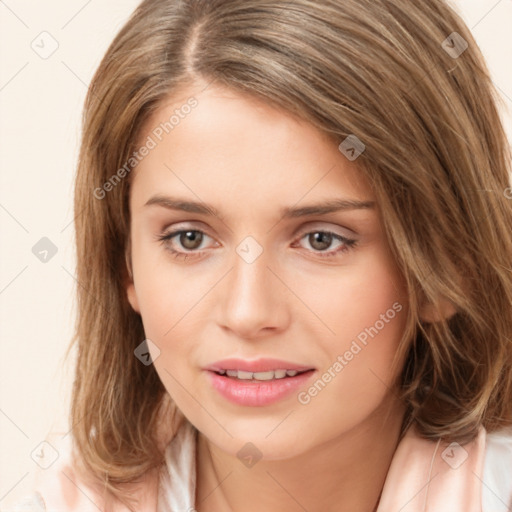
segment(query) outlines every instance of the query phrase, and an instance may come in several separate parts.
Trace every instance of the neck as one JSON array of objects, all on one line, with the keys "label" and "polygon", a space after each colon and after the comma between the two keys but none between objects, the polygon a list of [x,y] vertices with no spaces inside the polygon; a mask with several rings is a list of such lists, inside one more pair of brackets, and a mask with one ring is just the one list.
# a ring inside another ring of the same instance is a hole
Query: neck
[{"label": "neck", "polygon": [[234,511],[255,512],[263,510],[270,512],[303,512],[307,510],[370,512],[377,510],[378,503],[390,464],[399,441],[404,409],[394,398],[389,398],[373,415],[357,426],[333,439],[329,439],[309,450],[289,459],[269,460],[262,459],[249,469],[242,465],[237,457],[220,450],[199,432],[197,450],[196,508],[201,512],[229,512]]}]

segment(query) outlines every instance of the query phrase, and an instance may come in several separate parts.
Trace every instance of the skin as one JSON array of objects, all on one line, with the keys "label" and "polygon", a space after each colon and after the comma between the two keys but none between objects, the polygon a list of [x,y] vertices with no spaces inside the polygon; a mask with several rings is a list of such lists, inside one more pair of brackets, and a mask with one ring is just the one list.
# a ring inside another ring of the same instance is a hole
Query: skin
[{"label": "skin", "polygon": [[[332,141],[311,125],[256,99],[224,88],[202,85],[182,90],[160,106],[141,132],[141,145],[156,126],[165,121],[193,95],[199,104],[137,165],[130,194],[131,246],[128,258],[134,278],[127,285],[128,301],[142,318],[146,335],[161,351],[151,350],[157,373],[182,412],[199,430],[196,505],[198,511],[328,511],[373,512],[398,442],[404,410],[393,389],[396,376],[390,369],[407,319],[407,290],[384,236],[378,206],[284,220],[278,212],[284,206],[300,206],[335,198],[375,202],[373,192],[354,162],[349,161]],[[255,358],[274,357],[317,368],[305,389],[312,385],[351,345],[352,341],[366,328],[374,325],[397,302],[403,309],[307,404],[298,403],[297,394],[265,407],[240,406],[228,402],[211,386],[203,367],[225,357]],[[223,217],[171,210],[158,205],[143,206],[154,194],[170,195],[214,205]],[[253,237],[264,252],[250,264],[235,251],[247,235]],[[262,453],[262,458],[250,468],[242,464],[236,453],[249,441]],[[180,237],[163,243],[156,238],[175,229],[198,230],[196,242]],[[357,241],[351,248],[333,237],[331,242],[314,242],[317,231],[331,232]],[[190,255],[185,259],[175,259],[168,247]],[[322,253],[345,248],[331,257],[322,257]]]}]

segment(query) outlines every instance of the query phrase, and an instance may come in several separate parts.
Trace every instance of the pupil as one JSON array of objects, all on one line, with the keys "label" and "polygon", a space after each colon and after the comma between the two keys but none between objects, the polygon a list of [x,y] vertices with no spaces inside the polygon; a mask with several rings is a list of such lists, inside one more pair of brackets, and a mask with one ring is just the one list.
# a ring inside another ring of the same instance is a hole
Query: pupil
[{"label": "pupil", "polygon": [[[187,231],[181,234],[181,239],[180,241],[185,248],[190,249],[196,249],[200,244],[201,238],[201,234],[196,231]],[[196,243],[199,238],[199,244]]]},{"label": "pupil", "polygon": [[[320,250],[325,249],[329,247],[332,241],[332,235],[328,233],[318,232],[311,235],[310,236],[310,242],[312,246],[316,249]],[[320,241],[320,247],[318,247],[317,242]],[[311,241],[311,237],[313,237],[313,241]]]}]

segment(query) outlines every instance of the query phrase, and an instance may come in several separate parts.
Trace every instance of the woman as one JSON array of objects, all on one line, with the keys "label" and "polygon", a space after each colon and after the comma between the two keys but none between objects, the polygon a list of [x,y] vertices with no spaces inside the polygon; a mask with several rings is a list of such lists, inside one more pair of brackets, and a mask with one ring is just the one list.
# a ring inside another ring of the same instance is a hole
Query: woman
[{"label": "woman", "polygon": [[78,354],[71,412],[72,436],[60,445],[61,458],[39,478],[36,499],[49,510],[249,510],[302,510],[495,512],[512,506],[512,318],[510,152],[496,106],[497,95],[478,47],[462,20],[441,0],[417,3],[400,0],[359,1],[153,0],[143,1],[111,45],[92,82],[86,102],[75,198],[79,313],[75,338]]}]

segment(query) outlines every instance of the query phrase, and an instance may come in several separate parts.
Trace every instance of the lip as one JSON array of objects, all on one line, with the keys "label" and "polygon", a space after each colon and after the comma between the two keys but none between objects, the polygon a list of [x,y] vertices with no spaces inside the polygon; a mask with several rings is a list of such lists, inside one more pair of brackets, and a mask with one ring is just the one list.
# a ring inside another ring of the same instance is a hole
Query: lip
[{"label": "lip", "polygon": [[314,370],[315,368],[311,366],[302,365],[287,361],[271,358],[262,358],[254,360],[249,360],[234,358],[226,358],[228,359],[219,360],[204,368],[204,370],[208,370],[214,372],[224,370],[239,370],[251,372],[262,372],[280,369],[301,371],[308,370]]},{"label": "lip", "polygon": [[245,406],[260,407],[269,405],[285,398],[298,391],[317,372],[313,370],[300,373],[293,377],[285,377],[281,379],[274,379],[266,381],[256,381],[240,380],[216,373],[212,370],[205,371],[212,386],[219,394],[232,403]]}]

